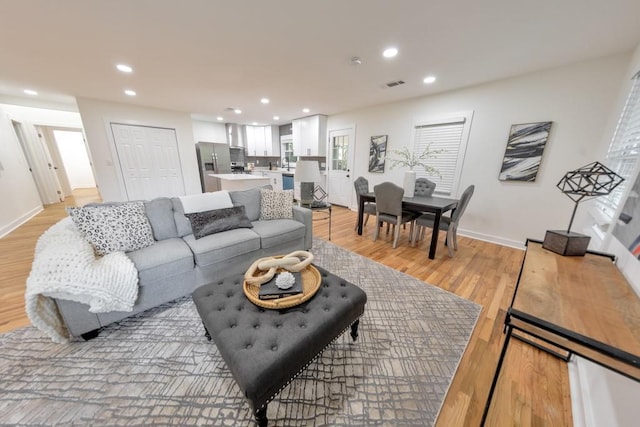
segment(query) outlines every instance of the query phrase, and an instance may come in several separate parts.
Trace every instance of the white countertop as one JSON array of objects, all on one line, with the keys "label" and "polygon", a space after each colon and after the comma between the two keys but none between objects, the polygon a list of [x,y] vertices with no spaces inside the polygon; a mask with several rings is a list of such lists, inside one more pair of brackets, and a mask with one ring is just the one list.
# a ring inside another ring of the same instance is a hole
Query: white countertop
[{"label": "white countertop", "polygon": [[208,176],[219,178],[224,180],[233,181],[258,180],[263,180],[266,178],[260,175],[244,174],[208,174]]}]

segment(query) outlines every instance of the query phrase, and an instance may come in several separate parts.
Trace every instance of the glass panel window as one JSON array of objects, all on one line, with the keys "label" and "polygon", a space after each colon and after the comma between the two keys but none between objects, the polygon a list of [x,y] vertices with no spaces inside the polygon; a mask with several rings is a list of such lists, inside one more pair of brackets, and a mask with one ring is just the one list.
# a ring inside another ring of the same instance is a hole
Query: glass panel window
[{"label": "glass panel window", "polygon": [[332,170],[337,171],[347,171],[348,153],[349,144],[348,141],[348,136],[335,136],[332,141]]}]

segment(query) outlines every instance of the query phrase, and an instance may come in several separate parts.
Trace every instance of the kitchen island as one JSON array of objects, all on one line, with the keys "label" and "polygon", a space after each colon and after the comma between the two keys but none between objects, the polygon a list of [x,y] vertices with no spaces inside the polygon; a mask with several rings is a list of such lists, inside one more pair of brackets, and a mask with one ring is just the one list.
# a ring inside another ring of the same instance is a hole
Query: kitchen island
[{"label": "kitchen island", "polygon": [[257,175],[245,174],[208,174],[208,176],[218,181],[217,189],[230,191],[237,190],[244,190],[270,184],[269,178]]}]

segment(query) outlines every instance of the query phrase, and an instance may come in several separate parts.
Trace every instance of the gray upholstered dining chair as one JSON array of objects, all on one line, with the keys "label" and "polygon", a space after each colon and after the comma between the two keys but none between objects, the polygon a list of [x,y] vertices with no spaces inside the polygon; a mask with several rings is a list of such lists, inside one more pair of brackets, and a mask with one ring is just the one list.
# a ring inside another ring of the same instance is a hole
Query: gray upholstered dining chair
[{"label": "gray upholstered dining chair", "polygon": [[404,189],[396,184],[389,182],[385,182],[374,186],[374,191],[376,199],[376,226],[373,240],[376,241],[378,237],[380,228],[380,223],[385,222],[394,226],[394,237],[393,248],[396,249],[400,231],[400,225],[405,223],[410,222],[410,240],[413,235],[414,221],[418,214],[411,212],[404,211],[402,208],[402,201],[404,194]]},{"label": "gray upholstered dining chair", "polygon": [[[354,181],[355,192],[357,196],[358,206],[360,201],[359,199],[361,194],[369,193],[369,187],[368,180],[361,176]],[[364,206],[363,215],[366,215],[364,221],[363,225],[364,227],[367,223],[370,215],[376,215],[376,204],[372,202],[365,202]],[[357,221],[355,227],[357,230]]]},{"label": "gray upholstered dining chair", "polygon": [[436,183],[431,181],[426,178],[417,178],[415,182],[415,187],[414,196],[424,196],[428,197],[432,196],[436,187]]},{"label": "gray upholstered dining chair", "polygon": [[[453,250],[458,250],[457,237],[457,230],[460,219],[465,211],[471,197],[474,191],[475,185],[470,185],[463,193],[459,201],[457,206],[450,217],[441,217],[439,225],[439,229],[447,232],[446,239],[446,243],[448,248],[449,256],[453,258]],[[433,228],[435,218],[434,214],[429,213],[419,216],[416,220],[415,234],[412,239],[412,244],[424,237],[425,228]]]}]

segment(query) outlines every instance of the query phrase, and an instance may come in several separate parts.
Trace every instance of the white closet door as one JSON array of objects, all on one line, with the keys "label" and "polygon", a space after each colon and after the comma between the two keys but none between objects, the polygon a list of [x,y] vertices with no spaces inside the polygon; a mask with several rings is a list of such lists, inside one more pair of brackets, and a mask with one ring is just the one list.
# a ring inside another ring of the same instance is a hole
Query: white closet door
[{"label": "white closet door", "polygon": [[173,197],[185,194],[183,178],[177,144],[175,129],[110,123],[128,200],[147,200],[157,197]]}]

